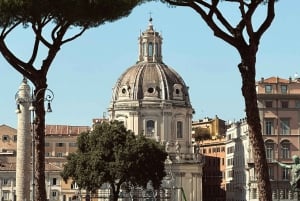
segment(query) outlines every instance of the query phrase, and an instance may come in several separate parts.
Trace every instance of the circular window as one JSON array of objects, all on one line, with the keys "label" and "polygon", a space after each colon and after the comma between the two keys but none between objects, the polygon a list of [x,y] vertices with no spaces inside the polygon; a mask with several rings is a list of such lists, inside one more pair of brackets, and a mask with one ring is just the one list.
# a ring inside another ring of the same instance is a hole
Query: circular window
[{"label": "circular window", "polygon": [[179,94],[180,92],[179,88],[178,90],[177,88],[175,91],[176,94]]},{"label": "circular window", "polygon": [[148,87],[148,93],[153,93],[154,92],[154,88],[150,87],[149,89]]},{"label": "circular window", "polygon": [[126,89],[124,87],[122,90],[123,95],[124,94],[126,93]]}]

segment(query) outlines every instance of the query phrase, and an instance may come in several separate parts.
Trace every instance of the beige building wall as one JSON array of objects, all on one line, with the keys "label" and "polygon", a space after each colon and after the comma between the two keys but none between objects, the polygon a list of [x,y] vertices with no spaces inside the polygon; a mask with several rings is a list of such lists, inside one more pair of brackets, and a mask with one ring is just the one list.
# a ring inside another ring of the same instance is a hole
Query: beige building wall
[{"label": "beige building wall", "polygon": [[16,150],[17,138],[17,131],[16,129],[9,126],[2,124],[4,125],[0,125],[0,138],[1,136],[0,143],[0,153],[5,152],[11,152]]},{"label": "beige building wall", "polygon": [[[273,200],[291,200],[296,199],[295,195],[291,193],[290,178],[290,171],[279,166],[273,161],[276,160],[286,164],[293,164],[292,157],[294,155],[300,155],[300,134],[299,130],[300,120],[300,81],[298,77],[283,79],[285,78],[274,77],[270,77],[265,79],[263,77],[257,84],[258,104],[263,136],[265,144],[267,159],[269,163],[269,172],[272,188]],[[255,175],[249,175],[252,179],[251,183],[253,188],[250,194],[252,200],[258,200],[257,193]],[[250,158],[249,164],[253,163],[253,158]]]},{"label": "beige building wall", "polygon": [[[64,200],[68,201],[73,198],[74,195],[79,195],[79,188],[71,182],[65,183],[60,176],[60,172],[62,171],[63,165],[66,161],[66,156],[77,150],[77,137],[81,132],[85,132],[91,129],[89,126],[80,126],[58,125],[46,125],[45,148],[45,152],[46,156],[45,161],[45,182],[48,201],[58,201]],[[17,130],[6,125],[0,125],[0,148],[2,148],[2,152],[0,152],[0,198],[4,197],[4,200],[13,200],[15,195],[16,185],[16,150],[17,144],[16,142]],[[81,193],[85,196],[85,191]],[[30,181],[30,189],[32,187]]]}]

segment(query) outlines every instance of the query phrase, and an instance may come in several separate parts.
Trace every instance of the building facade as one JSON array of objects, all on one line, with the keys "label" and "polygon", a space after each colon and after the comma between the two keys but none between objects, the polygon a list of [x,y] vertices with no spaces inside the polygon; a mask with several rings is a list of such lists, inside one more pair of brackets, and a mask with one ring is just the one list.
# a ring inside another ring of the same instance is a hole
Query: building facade
[{"label": "building facade", "polygon": [[[85,191],[79,191],[78,187],[71,181],[65,183],[60,176],[60,172],[62,171],[63,165],[66,161],[66,157],[71,153],[76,151],[77,147],[77,136],[82,132],[86,132],[92,129],[88,126],[79,126],[57,125],[46,125],[45,136],[45,151],[46,155],[45,162],[45,181],[47,197],[48,201],[71,201],[75,197],[79,195],[85,196]],[[0,135],[1,139],[0,142],[1,146],[0,159],[0,195],[1,201],[12,201],[16,200],[16,161],[17,139],[17,130],[6,125],[0,125]],[[28,185],[30,188],[30,194],[32,197],[32,180]],[[29,154],[26,159],[31,162],[32,158]],[[29,173],[31,179],[32,174],[31,170]]]},{"label": "building facade", "polygon": [[139,38],[139,55],[136,64],[128,68],[118,79],[113,89],[112,100],[109,109],[109,119],[122,121],[126,127],[137,135],[142,134],[159,142],[165,146],[170,158],[168,158],[174,182],[169,186],[184,189],[173,199],[182,200],[185,196],[188,200],[195,201],[202,201],[202,167],[201,158],[198,153],[194,152],[191,135],[193,109],[190,102],[188,88],[184,81],[176,71],[164,63],[162,59],[162,39],[161,34],[155,31],[150,17],[149,25],[146,30],[142,32]]},{"label": "building facade", "polygon": [[226,169],[225,173],[226,183],[226,201],[250,201],[250,192],[255,193],[252,197],[256,196],[256,186],[251,186],[250,179],[250,171],[254,172],[253,168],[251,169],[248,165],[248,161],[250,153],[249,135],[248,126],[246,119],[241,119],[240,121],[229,123],[227,127],[226,136]]},{"label": "building facade", "polygon": [[[290,182],[291,177],[289,169],[280,167],[276,161],[286,164],[293,164],[292,155],[300,155],[300,134],[299,130],[300,120],[300,80],[298,77],[285,79],[277,77],[271,77],[266,79],[262,78],[257,84],[258,105],[266,151],[266,155],[269,167],[269,176],[271,181],[273,200],[297,200],[295,193],[291,192]],[[250,182],[253,183],[255,186],[255,182]]]},{"label": "building facade", "polygon": [[[199,148],[200,153],[203,155],[204,159],[202,184],[203,188],[202,187],[203,197],[203,201],[225,201],[226,199],[225,171],[226,165],[225,161],[226,153],[226,141],[225,136],[226,128],[225,121],[221,119],[217,116],[213,118],[206,117],[202,119],[192,122],[192,129],[193,139]],[[201,128],[200,129],[199,134],[205,136],[198,141],[195,141],[197,133],[197,129]],[[207,135],[208,133],[209,137]]]}]

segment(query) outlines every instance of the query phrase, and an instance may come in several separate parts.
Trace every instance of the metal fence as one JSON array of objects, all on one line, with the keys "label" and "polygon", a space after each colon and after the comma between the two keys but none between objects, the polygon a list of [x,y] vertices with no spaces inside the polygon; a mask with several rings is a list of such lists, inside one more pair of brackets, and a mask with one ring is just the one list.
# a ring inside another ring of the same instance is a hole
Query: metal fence
[{"label": "metal fence", "polygon": [[[118,201],[187,201],[184,192],[182,188],[165,188],[157,190],[134,188],[127,192],[126,191],[122,191],[120,192]],[[81,200],[84,201],[111,201],[112,199],[112,195],[109,189],[101,189],[103,190],[99,190],[97,193],[87,196],[81,196]]]}]

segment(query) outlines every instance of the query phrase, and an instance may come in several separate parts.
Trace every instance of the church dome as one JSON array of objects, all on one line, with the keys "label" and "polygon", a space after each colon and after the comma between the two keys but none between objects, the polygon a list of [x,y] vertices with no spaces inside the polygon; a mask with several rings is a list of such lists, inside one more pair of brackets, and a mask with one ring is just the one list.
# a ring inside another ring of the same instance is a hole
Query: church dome
[{"label": "church dome", "polygon": [[188,89],[184,81],[176,71],[162,62],[161,48],[162,38],[158,32],[153,29],[152,20],[150,17],[149,27],[139,36],[139,58],[137,63],[126,70],[119,78],[114,88],[112,100],[113,103],[126,101],[159,101],[172,102],[172,104],[181,107],[191,107],[189,98]]}]

